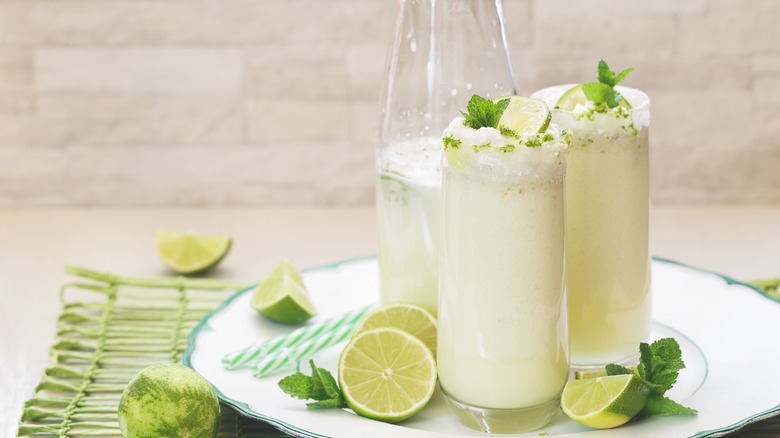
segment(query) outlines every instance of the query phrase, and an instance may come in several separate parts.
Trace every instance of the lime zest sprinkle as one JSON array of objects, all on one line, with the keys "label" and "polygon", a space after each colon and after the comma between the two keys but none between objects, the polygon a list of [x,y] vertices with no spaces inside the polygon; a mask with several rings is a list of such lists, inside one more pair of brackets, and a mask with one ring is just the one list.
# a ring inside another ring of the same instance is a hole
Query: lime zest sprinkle
[{"label": "lime zest sprinkle", "polygon": [[488,142],[488,143],[480,145],[473,145],[473,148],[475,153],[480,151],[482,149],[486,148],[490,148],[492,147],[490,142]]},{"label": "lime zest sprinkle", "polygon": [[448,136],[443,138],[444,149],[446,150],[450,148],[457,149],[462,145],[462,141],[453,137],[453,134],[449,134]]},{"label": "lime zest sprinkle", "polygon": [[500,125],[499,128],[500,133],[505,137],[509,138],[520,139],[520,136],[518,132],[502,125]]}]

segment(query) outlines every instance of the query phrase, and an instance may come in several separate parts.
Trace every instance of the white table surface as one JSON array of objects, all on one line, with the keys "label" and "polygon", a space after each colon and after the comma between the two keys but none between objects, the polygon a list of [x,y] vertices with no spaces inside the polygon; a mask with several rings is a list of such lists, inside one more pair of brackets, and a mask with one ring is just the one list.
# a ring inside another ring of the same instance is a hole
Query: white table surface
[{"label": "white table surface", "polygon": [[[161,276],[172,275],[157,258],[152,243],[153,230],[160,227],[232,234],[234,238],[233,249],[212,276],[250,282],[257,281],[282,258],[290,257],[300,268],[376,252],[375,212],[372,206],[331,208],[179,209],[76,209],[0,210],[0,337],[0,437],[14,437],[24,401],[30,397],[48,362],[48,349],[54,338],[56,318],[60,311],[59,286],[69,280],[63,269],[67,263],[132,276]],[[780,276],[780,205],[653,205],[651,222],[651,249],[653,254],[744,280]]]}]

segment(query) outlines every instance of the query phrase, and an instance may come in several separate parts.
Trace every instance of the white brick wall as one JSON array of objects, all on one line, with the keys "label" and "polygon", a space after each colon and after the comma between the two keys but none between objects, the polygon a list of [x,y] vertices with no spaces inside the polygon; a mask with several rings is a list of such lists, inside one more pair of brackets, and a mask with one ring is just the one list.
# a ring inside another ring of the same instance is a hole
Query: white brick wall
[{"label": "white brick wall", "polygon": [[[398,0],[0,0],[0,206],[135,205],[244,205],[326,203],[369,203],[373,201],[373,143],[379,90]],[[553,84],[594,80],[596,59],[603,56],[614,68],[636,67],[625,83],[646,90],[652,99],[652,186],[654,202],[721,201],[780,201],[780,25],[780,0],[504,0],[505,15],[520,94]]]}]

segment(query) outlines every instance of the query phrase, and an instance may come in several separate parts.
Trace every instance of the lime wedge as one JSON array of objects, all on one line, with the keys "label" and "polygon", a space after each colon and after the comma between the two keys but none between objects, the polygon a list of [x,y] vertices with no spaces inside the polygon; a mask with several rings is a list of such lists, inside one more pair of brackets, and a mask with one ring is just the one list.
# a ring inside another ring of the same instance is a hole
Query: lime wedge
[{"label": "lime wedge", "polygon": [[[578,84],[566,91],[559,99],[556,104],[559,109],[565,111],[571,111],[575,109],[578,104],[585,106],[588,100],[584,93],[582,84]],[[619,105],[625,108],[631,108],[631,106],[627,100],[623,97]]]},{"label": "lime wedge", "polygon": [[205,271],[217,265],[229,251],[232,241],[231,237],[227,235],[209,234],[199,234],[170,230],[156,230],[154,234],[154,242],[157,253],[168,267],[179,274],[191,274]]},{"label": "lime wedge", "polygon": [[252,307],[262,315],[274,321],[289,324],[296,324],[304,322],[316,314],[316,309],[312,303],[299,272],[288,258],[280,263],[256,289],[252,298]]},{"label": "lime wedge", "polygon": [[549,109],[546,103],[540,100],[519,96],[509,96],[492,100],[495,102],[505,99],[510,99],[509,105],[499,121],[499,125],[513,130],[522,135],[527,135],[546,132],[552,117]]},{"label": "lime wedge", "polygon": [[360,333],[371,329],[383,327],[394,327],[413,335],[425,343],[429,347],[435,358],[437,343],[437,322],[435,317],[422,307],[409,303],[396,302],[385,305],[373,310],[362,318],[355,330],[355,333]]},{"label": "lime wedge", "polygon": [[341,353],[338,370],[340,385],[347,405],[359,415],[378,420],[393,423],[407,419],[423,409],[430,399],[436,386],[437,372],[434,358],[429,348],[421,341],[412,335],[396,328],[385,327],[369,330],[355,335]]},{"label": "lime wedge", "polygon": [[636,375],[615,375],[589,379],[573,380],[569,381],[564,388],[561,401],[561,406],[564,413],[577,422],[586,426],[600,429],[613,428],[621,425],[627,422],[643,408],[648,398],[649,388]]}]

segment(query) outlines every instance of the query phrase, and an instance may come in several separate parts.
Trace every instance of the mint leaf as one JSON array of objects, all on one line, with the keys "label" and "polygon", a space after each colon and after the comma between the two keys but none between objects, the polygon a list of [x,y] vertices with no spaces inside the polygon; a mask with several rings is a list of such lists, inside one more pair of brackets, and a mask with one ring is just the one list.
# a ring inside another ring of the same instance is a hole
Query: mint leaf
[{"label": "mint leaf", "polygon": [[601,107],[614,108],[618,106],[623,98],[621,94],[613,88],[624,79],[634,69],[630,67],[625,69],[618,74],[611,70],[604,60],[600,58],[597,69],[598,82],[583,84],[583,91],[586,97],[595,104],[597,108]]},{"label": "mint leaf", "polygon": [[307,407],[311,408],[320,409],[338,409],[346,406],[341,397],[337,399],[332,399],[324,400],[308,403],[307,402]]},{"label": "mint leaf", "polygon": [[484,127],[498,128],[498,123],[502,115],[510,103],[509,99],[503,99],[495,103],[478,95],[474,94],[469,101],[467,105],[467,109],[468,113],[461,112],[465,119],[464,125],[476,129]]},{"label": "mint leaf", "polygon": [[317,368],[314,364],[313,360],[310,360],[310,365],[312,369],[312,376],[314,385],[314,389],[320,397],[315,399],[317,400],[340,399],[342,396],[341,392],[335,379],[328,370],[321,368]]},{"label": "mint leaf", "polygon": [[295,398],[306,400],[312,399],[316,401],[307,404],[307,407],[318,408],[340,408],[345,406],[342,393],[336,381],[329,371],[316,367],[313,361],[309,361],[312,369],[312,376],[307,376],[299,372],[283,378],[278,384],[282,391],[290,395]]},{"label": "mint leaf", "polygon": [[301,373],[298,372],[294,374],[283,378],[278,384],[282,391],[295,398],[306,400],[311,398],[310,396],[314,391],[312,378]]},{"label": "mint leaf", "polygon": [[608,376],[619,375],[627,375],[634,374],[633,370],[616,364],[610,364],[606,366],[606,371]]},{"label": "mint leaf", "polygon": [[651,391],[661,396],[672,387],[676,381],[680,370],[684,369],[685,365],[681,358],[682,353],[678,343],[672,338],[666,338],[655,341],[654,344],[640,343],[640,362],[638,369],[641,377],[652,384]]},{"label": "mint leaf", "polygon": [[698,413],[695,409],[688,408],[666,397],[659,395],[651,395],[642,410],[638,415],[639,418],[644,418],[662,415],[694,415]]},{"label": "mint leaf", "polygon": [[598,75],[598,79],[599,83],[605,84],[611,88],[616,84],[615,79],[615,74],[608,66],[606,62],[601,58],[598,63],[597,71]]},{"label": "mint leaf", "polygon": [[[693,415],[698,414],[696,410],[681,405],[662,395],[673,386],[677,379],[680,370],[684,369],[685,365],[682,359],[682,351],[677,341],[672,338],[662,338],[650,344],[646,343],[640,343],[640,362],[637,368],[640,378],[650,389],[650,394],[643,408],[635,418],[643,418],[661,415],[677,415],[682,414]],[[628,374],[633,372],[629,369],[615,364],[611,364],[606,367],[607,375]]]},{"label": "mint leaf", "polygon": [[606,62],[602,59],[600,59],[597,67],[598,79],[599,83],[604,84],[612,88],[618,84],[630,73],[634,70],[632,67],[627,68],[617,74],[609,68]]},{"label": "mint leaf", "polygon": [[618,74],[616,76],[613,83],[613,87],[618,84],[630,73],[634,70],[633,66],[625,69]]},{"label": "mint leaf", "polygon": [[583,85],[583,91],[586,97],[594,103],[597,107],[606,105],[609,108],[614,108],[619,105],[623,98],[621,94],[616,90],[608,85],[601,83],[587,83]]}]

